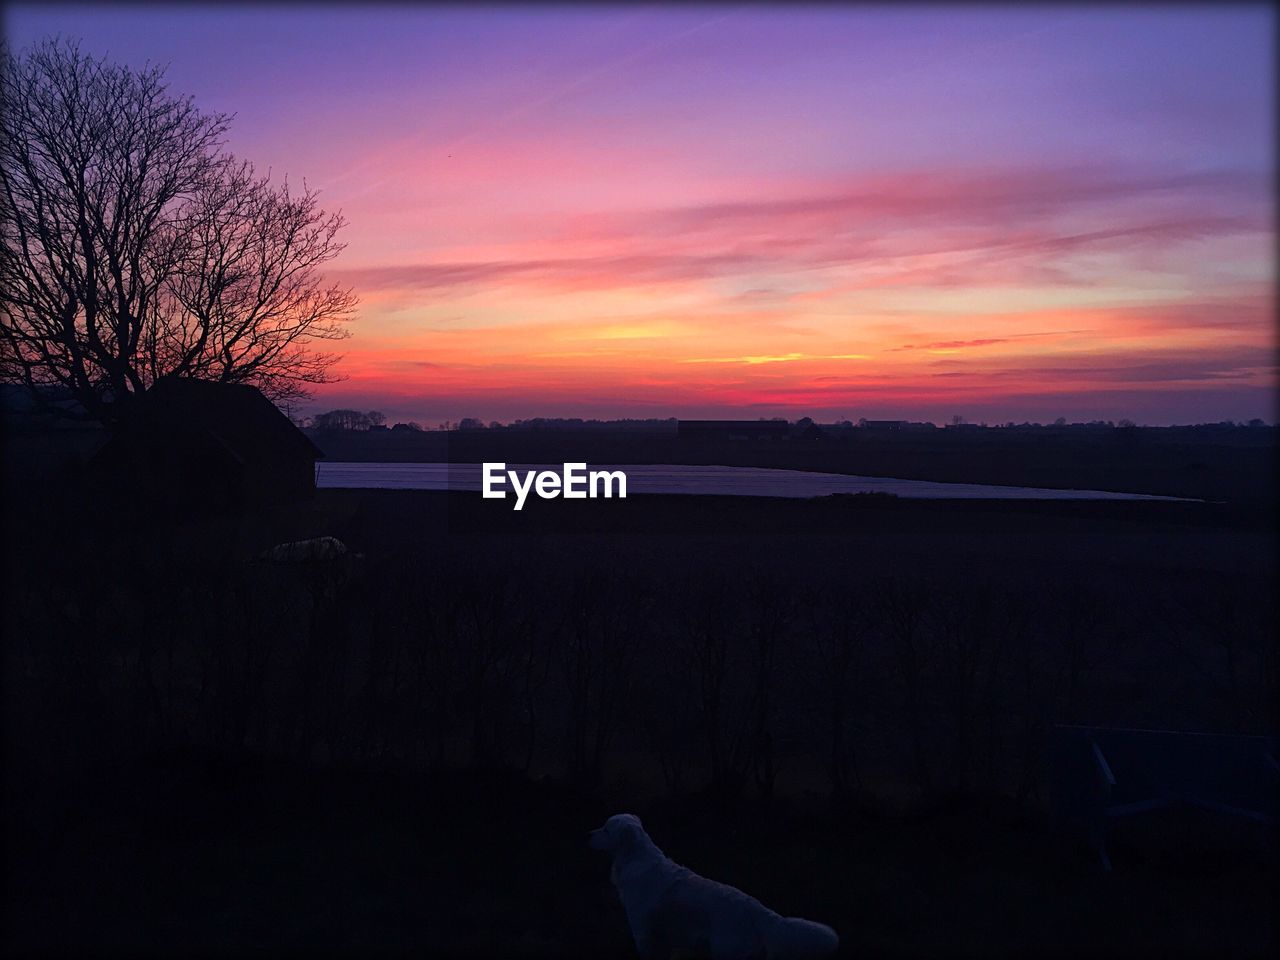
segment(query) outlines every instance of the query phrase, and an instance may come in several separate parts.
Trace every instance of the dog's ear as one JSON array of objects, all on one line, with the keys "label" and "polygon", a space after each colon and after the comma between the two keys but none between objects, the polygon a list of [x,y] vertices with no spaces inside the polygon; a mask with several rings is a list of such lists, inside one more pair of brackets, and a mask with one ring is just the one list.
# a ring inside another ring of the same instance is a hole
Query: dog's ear
[{"label": "dog's ear", "polygon": [[619,854],[627,855],[635,851],[639,844],[640,827],[635,823],[625,820],[618,823],[616,834],[616,849]]}]

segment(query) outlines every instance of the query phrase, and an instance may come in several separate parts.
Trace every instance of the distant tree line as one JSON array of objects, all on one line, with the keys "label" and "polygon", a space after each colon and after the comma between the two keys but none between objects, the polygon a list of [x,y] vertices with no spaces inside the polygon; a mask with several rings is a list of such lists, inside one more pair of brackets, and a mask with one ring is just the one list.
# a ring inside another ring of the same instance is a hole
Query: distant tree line
[{"label": "distant tree line", "polygon": [[[440,421],[434,429],[440,431],[514,430],[597,430],[674,431],[677,422],[676,418],[658,419],[631,419],[607,420],[572,418],[542,418],[518,419],[506,424],[495,420],[485,423],[481,418],[465,417],[457,421]],[[387,417],[379,411],[362,412],[350,409],[338,409],[304,418],[298,422],[305,428],[330,431],[365,431],[386,426]],[[395,422],[389,429],[394,432],[403,430],[417,432],[427,429],[418,421]]]},{"label": "distant tree line", "polygon": [[363,412],[352,409],[338,409],[313,416],[308,422],[304,421],[304,425],[320,431],[342,430],[346,431],[369,430],[373,428],[385,426],[386,418],[384,414],[378,411]]},{"label": "distant tree line", "polygon": [[[969,423],[963,416],[956,415],[942,428],[930,421],[884,420],[859,419],[856,423],[846,419],[822,423],[807,415],[792,422],[780,417],[758,419],[762,421],[791,423],[797,435],[815,437],[847,436],[856,430],[881,430],[887,427],[905,430],[1017,431],[1042,430],[1052,431],[1157,430],[1216,430],[1241,428],[1260,429],[1269,425],[1261,419],[1183,425],[1174,427],[1141,427],[1131,419],[1069,422],[1061,416],[1049,424],[1038,422]],[[505,424],[495,419],[487,423],[477,417],[465,417],[457,421],[441,421],[434,429],[442,431],[515,430],[631,430],[639,432],[674,432],[678,418],[625,418],[621,419],[543,418],[517,419]],[[386,417],[378,411],[363,412],[340,408],[302,420],[302,426],[320,430],[363,431],[386,426]],[[396,422],[390,429],[398,431],[420,431],[425,429],[418,421]]]}]

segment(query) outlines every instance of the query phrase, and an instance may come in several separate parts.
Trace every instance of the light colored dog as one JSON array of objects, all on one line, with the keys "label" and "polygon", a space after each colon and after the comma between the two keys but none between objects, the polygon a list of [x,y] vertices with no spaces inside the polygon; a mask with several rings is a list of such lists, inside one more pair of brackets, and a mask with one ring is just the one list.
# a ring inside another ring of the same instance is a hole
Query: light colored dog
[{"label": "light colored dog", "polygon": [[838,936],[830,927],[798,918],[784,918],[736,888],[703,878],[667,858],[648,836],[638,818],[628,813],[611,816],[602,827],[589,834],[592,847],[613,854],[612,878],[625,911],[638,952],[647,960],[689,954],[721,960],[785,960],[829,957],[838,950]]}]

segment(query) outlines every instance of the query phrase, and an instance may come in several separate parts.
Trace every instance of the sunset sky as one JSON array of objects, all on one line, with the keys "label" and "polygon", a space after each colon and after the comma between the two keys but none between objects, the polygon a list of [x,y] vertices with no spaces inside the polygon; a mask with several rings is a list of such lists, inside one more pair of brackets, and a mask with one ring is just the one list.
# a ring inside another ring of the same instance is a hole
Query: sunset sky
[{"label": "sunset sky", "polygon": [[346,405],[431,424],[459,418],[741,416],[1006,420],[1131,419],[1147,424],[1275,417],[1273,15],[1267,7],[792,7],[788,6],[465,8],[295,4],[276,8],[181,6],[7,6],[6,33],[15,50],[53,33],[81,39],[83,48],[132,65],[168,61],[170,87],[210,111],[235,112],[228,148],[274,174],[310,184],[350,221],[332,276],[354,287],[362,303],[339,369],[345,380],[320,390],[310,412]]}]

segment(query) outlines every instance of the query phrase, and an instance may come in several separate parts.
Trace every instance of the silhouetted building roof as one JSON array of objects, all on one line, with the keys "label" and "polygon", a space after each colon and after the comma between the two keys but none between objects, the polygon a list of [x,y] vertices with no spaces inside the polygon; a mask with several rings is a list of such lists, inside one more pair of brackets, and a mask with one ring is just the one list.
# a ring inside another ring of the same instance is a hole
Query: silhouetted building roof
[{"label": "silhouetted building roof", "polygon": [[735,439],[784,438],[790,435],[791,426],[788,422],[781,420],[678,420],[677,435],[682,438],[731,438]]},{"label": "silhouetted building roof", "polygon": [[315,461],[325,456],[314,443],[258,390],[252,386],[181,378],[162,378],[135,401],[113,435],[93,459],[92,466],[119,492],[144,492],[173,507],[228,507],[287,501],[308,497],[315,492]]},{"label": "silhouetted building roof", "polygon": [[244,384],[233,384],[187,378],[166,377],[157,381],[141,399],[141,412],[146,418],[211,432],[241,457],[295,456],[312,460],[322,459],[325,455],[296,425],[255,387]]},{"label": "silhouetted building roof", "polygon": [[876,430],[900,430],[906,425],[906,421],[900,420],[866,420],[861,424],[865,429]]},{"label": "silhouetted building roof", "polygon": [[66,429],[83,429],[83,407],[63,387],[41,387],[34,396],[25,386],[10,384],[0,384],[0,415],[6,428],[53,430]]},{"label": "silhouetted building roof", "polygon": [[936,428],[932,422],[917,422],[902,420],[862,420],[860,426],[864,429],[876,431],[911,431],[932,430]]}]

